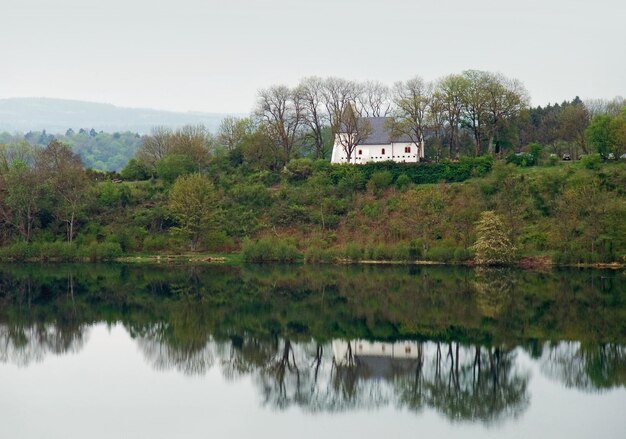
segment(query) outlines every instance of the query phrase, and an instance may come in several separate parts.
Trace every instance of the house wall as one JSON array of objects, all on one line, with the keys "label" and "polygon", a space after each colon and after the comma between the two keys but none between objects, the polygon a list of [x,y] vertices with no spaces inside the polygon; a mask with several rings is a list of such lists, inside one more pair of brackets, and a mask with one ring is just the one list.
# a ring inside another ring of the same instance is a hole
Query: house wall
[{"label": "house wall", "polygon": [[[392,161],[399,162],[415,163],[424,158],[423,150],[413,143],[400,142],[402,143],[397,143],[373,145],[357,145],[351,158],[351,163],[358,164],[362,164],[370,162]],[[332,163],[347,163],[347,158],[344,149],[340,142],[336,141],[334,145],[331,160]],[[405,147],[410,147],[411,153],[405,153]]]},{"label": "house wall", "polygon": [[349,352],[349,342],[352,356],[370,356],[405,359],[417,359],[419,355],[419,346],[417,342],[411,341],[399,341],[394,343],[378,342],[373,342],[358,339],[349,341],[341,340],[332,340],[332,347],[333,353],[336,363],[343,366],[347,361]]}]

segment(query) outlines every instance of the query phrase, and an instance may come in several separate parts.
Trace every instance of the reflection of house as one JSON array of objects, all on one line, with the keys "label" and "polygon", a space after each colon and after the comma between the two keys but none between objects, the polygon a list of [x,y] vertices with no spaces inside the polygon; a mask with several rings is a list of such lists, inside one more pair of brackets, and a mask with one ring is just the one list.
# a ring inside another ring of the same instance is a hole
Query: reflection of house
[{"label": "reflection of house", "polygon": [[[360,121],[364,121],[368,126],[370,133],[364,140],[356,145],[350,159],[350,163],[359,164],[370,162],[392,161],[399,162],[417,162],[424,157],[424,150],[420,146],[413,142],[409,136],[402,134],[394,136],[391,129],[392,118],[384,117],[369,117],[367,118],[360,118]],[[347,133],[338,133],[333,147],[331,163],[347,163],[348,160],[346,152],[340,140],[341,136],[346,137]]]},{"label": "reflection of house", "polygon": [[392,343],[382,342],[375,342],[358,340],[333,340],[332,346],[335,363],[339,366],[356,366],[360,376],[371,377],[387,377],[414,372],[420,356],[418,343],[413,341],[400,341]]}]

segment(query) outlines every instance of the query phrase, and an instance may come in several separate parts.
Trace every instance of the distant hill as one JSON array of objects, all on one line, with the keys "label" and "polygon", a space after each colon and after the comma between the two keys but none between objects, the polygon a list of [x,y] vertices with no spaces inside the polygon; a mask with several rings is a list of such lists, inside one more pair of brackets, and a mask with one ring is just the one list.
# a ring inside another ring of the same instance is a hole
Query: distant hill
[{"label": "distant hill", "polygon": [[228,114],[191,112],[187,113],[134,108],[119,107],[109,104],[70,100],[47,98],[9,98],[0,100],[0,131],[16,132],[40,131],[45,129],[49,133],[64,133],[68,128],[72,128],[76,131],[81,128],[89,129],[93,128],[97,131],[113,132],[130,131],[144,134],[149,133],[152,127],[160,125],[176,128],[188,124],[202,124],[212,132],[216,131],[221,121]]}]

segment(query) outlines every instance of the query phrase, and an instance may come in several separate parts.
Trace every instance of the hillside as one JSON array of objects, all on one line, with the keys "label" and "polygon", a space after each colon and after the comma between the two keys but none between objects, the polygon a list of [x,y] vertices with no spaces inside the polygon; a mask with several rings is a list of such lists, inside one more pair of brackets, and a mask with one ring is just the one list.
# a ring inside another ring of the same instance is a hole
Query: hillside
[{"label": "hillside", "polygon": [[81,128],[89,129],[93,128],[97,131],[114,132],[130,131],[142,134],[149,133],[154,126],[166,126],[175,128],[189,124],[202,124],[210,131],[215,132],[225,114],[215,113],[175,112],[147,109],[119,107],[109,104],[50,98],[9,98],[0,100],[0,131],[15,132],[40,131],[45,130],[49,133],[65,133],[68,128],[72,128],[76,131]]}]

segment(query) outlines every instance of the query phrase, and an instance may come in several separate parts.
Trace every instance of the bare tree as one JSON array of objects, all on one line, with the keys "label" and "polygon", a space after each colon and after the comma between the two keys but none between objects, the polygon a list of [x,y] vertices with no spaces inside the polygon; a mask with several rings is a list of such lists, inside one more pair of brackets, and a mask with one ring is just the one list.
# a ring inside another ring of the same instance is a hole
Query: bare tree
[{"label": "bare tree", "polygon": [[326,108],[333,137],[336,136],[339,131],[344,113],[349,105],[354,107],[358,93],[358,88],[356,83],[344,79],[333,77],[325,79],[323,91],[324,103]]},{"label": "bare tree", "polygon": [[256,114],[265,126],[269,137],[280,147],[282,154],[281,160],[283,164],[286,164],[291,156],[299,136],[301,127],[303,122],[303,115],[301,103],[298,95],[284,85],[279,86],[274,86],[260,91],[256,110]]},{"label": "bare tree", "polygon": [[171,145],[172,130],[163,126],[157,126],[152,129],[151,134],[143,137],[142,139],[142,143],[136,154],[138,160],[154,170],[156,167],[156,163],[170,153]]},{"label": "bare tree", "polygon": [[414,144],[420,148],[420,152],[424,150],[426,124],[433,96],[433,87],[431,83],[427,83],[421,78],[417,76],[406,81],[397,82],[394,86],[393,93],[393,102],[395,106],[394,117],[394,131],[402,133],[408,136]]},{"label": "bare tree", "polygon": [[219,128],[216,141],[218,145],[230,151],[236,148],[246,136],[250,135],[253,131],[253,126],[252,121],[248,118],[239,118],[230,116],[226,116],[222,121]]},{"label": "bare tree", "polygon": [[389,88],[380,82],[376,81],[368,81],[358,86],[358,94],[356,97],[356,110],[361,116],[370,117],[383,117],[387,116],[391,109],[390,94]]},{"label": "bare tree", "polygon": [[324,108],[324,81],[318,77],[309,77],[302,80],[295,91],[301,104],[302,112],[302,119],[304,123],[310,130],[310,136],[313,140],[315,148],[315,158],[322,158],[324,155],[324,146],[323,131],[325,124],[329,122],[329,117]]},{"label": "bare tree", "polygon": [[607,114],[613,116],[617,116],[623,109],[626,105],[626,98],[620,97],[622,96],[617,96],[611,100],[603,99],[589,99],[584,101],[584,105],[588,110],[591,118],[601,114]]},{"label": "bare tree", "polygon": [[187,125],[173,132],[170,139],[170,144],[169,153],[174,154],[186,155],[191,158],[194,162],[200,166],[207,165],[210,155],[210,151],[213,145],[213,138],[203,125]]},{"label": "bare tree", "polygon": [[352,105],[347,105],[341,118],[340,131],[336,137],[346,155],[347,163],[351,163],[353,154],[357,145],[361,143],[368,138],[372,131],[371,123],[366,118],[362,118],[353,110]]}]

